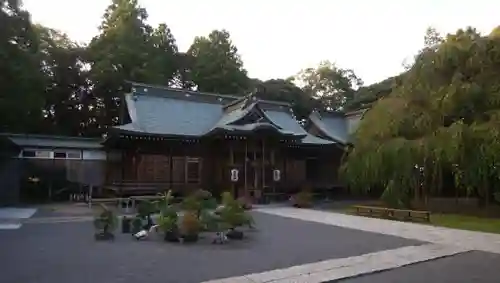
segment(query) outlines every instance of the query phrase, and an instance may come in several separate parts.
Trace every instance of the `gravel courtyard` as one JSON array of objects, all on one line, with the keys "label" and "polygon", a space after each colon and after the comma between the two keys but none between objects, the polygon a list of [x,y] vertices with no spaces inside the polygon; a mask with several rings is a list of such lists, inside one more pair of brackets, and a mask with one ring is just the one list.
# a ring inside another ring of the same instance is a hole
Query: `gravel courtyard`
[{"label": "gravel courtyard", "polygon": [[12,283],[57,283],[61,282],[81,283],[85,282],[100,283],[130,282],[165,283],[195,283],[212,279],[230,277],[281,268],[335,258],[341,258],[412,245],[418,245],[422,242],[367,232],[253,212],[257,225],[258,231],[248,231],[246,240],[239,242],[232,242],[226,245],[210,245],[212,235],[208,234],[199,242],[193,245],[186,245],[166,243],[157,238],[139,242],[132,239],[130,235],[119,234],[115,242],[96,242],[93,238],[93,228],[91,222],[48,223],[24,224],[21,229],[0,231],[0,259],[3,269],[1,282]]}]

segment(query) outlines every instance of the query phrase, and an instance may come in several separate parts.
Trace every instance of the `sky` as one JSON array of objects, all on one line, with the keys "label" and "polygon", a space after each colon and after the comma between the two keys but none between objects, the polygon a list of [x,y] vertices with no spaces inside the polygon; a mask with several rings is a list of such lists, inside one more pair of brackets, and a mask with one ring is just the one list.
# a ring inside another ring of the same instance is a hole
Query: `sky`
[{"label": "sky", "polygon": [[[459,28],[472,26],[487,34],[499,24],[500,1],[492,0],[456,1],[435,0],[257,0],[139,0],[140,5],[148,10],[149,17],[148,22],[154,26],[165,22],[173,32],[180,50],[187,51],[195,36],[208,35],[213,29],[225,29],[229,31],[233,42],[237,47],[250,77],[262,79],[284,78],[297,74],[301,69],[317,66],[320,61],[328,60],[336,63],[338,67],[353,69],[366,85],[377,82],[401,72],[403,63],[411,59],[423,45],[423,37],[428,26],[432,26],[444,34],[454,32]],[[84,43],[89,42],[97,34],[102,14],[112,0],[23,0],[24,6],[31,14],[33,21],[66,33],[74,40]]]}]

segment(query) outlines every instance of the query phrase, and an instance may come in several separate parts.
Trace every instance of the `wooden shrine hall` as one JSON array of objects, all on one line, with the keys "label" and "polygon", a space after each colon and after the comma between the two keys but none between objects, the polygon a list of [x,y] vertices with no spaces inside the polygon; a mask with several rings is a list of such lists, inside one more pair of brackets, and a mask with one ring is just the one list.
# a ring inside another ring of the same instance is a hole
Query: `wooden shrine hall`
[{"label": "wooden shrine hall", "polygon": [[[328,120],[322,120],[319,113],[313,113],[304,128],[295,120],[291,111],[291,105],[281,102],[259,100],[253,94],[242,97],[213,94],[132,83],[131,92],[124,95],[123,115],[119,118],[123,123],[110,129],[103,144],[108,156],[105,177],[107,186],[123,195],[153,193],[170,189],[182,195],[196,189],[206,189],[217,195],[230,189],[236,197],[246,196],[258,200],[265,196],[274,196],[292,193],[304,188],[316,188],[331,189],[340,186],[337,176],[338,167],[344,151],[345,142],[333,137],[326,131]],[[345,128],[339,129],[345,137]],[[305,128],[315,130],[310,134]]]}]

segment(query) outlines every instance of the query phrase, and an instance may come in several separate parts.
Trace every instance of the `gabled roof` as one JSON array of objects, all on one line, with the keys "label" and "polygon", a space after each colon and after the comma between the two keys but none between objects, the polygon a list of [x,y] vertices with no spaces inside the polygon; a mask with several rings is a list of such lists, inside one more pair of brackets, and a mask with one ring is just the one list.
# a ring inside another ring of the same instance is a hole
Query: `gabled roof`
[{"label": "gabled roof", "polygon": [[362,109],[360,110],[346,113],[336,112],[325,112],[313,111],[309,117],[308,122],[315,126],[321,132],[322,136],[342,144],[347,144],[351,142],[352,135],[356,130],[359,124],[359,123],[367,109]]},{"label": "gabled roof", "polygon": [[169,137],[201,137],[217,133],[238,134],[246,134],[261,131],[265,131],[300,140],[304,143],[311,144],[333,144],[334,142],[315,137],[306,132],[294,118],[291,111],[291,107],[288,103],[260,100],[252,95],[241,97],[220,95],[141,84],[132,83],[132,92],[125,95],[126,104],[131,123],[114,127],[116,131],[134,134],[157,135]]}]

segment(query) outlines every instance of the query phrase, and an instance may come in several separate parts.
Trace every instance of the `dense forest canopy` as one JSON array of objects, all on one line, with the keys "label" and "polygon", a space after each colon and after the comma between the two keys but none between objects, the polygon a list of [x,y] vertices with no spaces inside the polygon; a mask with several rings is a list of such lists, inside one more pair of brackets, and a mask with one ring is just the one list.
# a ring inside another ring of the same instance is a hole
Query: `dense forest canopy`
[{"label": "dense forest canopy", "polygon": [[244,95],[254,91],[263,99],[278,100],[292,103],[294,112],[298,120],[304,119],[313,108],[336,110],[342,109],[353,100],[361,81],[352,70],[344,69],[325,61],[316,68],[309,68],[301,71],[293,78],[278,78],[265,81],[249,78],[237,49],[227,30],[214,30],[209,34],[196,37],[190,47],[184,52],[178,49],[175,38],[166,23],[153,26],[147,23],[148,13],[144,8],[140,7],[137,0],[109,0],[110,4],[104,12],[99,31],[87,45],[79,45],[64,34],[51,28],[33,24],[28,11],[23,10],[19,0],[0,0],[0,81],[0,132],[18,132],[92,136],[98,136],[105,132],[107,127],[119,123],[118,119],[122,93],[126,90],[126,81],[132,81],[225,94]]},{"label": "dense forest canopy", "polygon": [[327,61],[322,62],[315,68],[307,68],[290,78],[279,78],[263,81],[249,77],[237,48],[227,30],[214,30],[210,34],[197,36],[186,52],[178,49],[175,38],[166,23],[153,26],[147,23],[148,13],[134,0],[111,0],[103,15],[99,31],[87,45],[79,45],[59,31],[32,23],[28,11],[23,10],[19,0],[0,0],[0,114],[0,132],[16,132],[90,136],[100,136],[110,126],[117,124],[122,94],[125,90],[127,80],[225,94],[243,95],[254,92],[263,99],[291,102],[297,120],[305,119],[312,109],[348,111],[370,106],[354,138],[354,148],[349,150],[342,171],[351,188],[365,191],[374,187],[386,188],[386,192],[397,192],[398,201],[424,197],[442,189],[442,181],[444,173],[453,175],[455,186],[461,191],[478,195],[487,202],[494,191],[498,191],[497,184],[500,178],[500,70],[500,28],[496,28],[489,35],[481,35],[471,27],[443,37],[430,27],[424,37],[424,47],[402,74],[369,86],[362,86],[362,81],[354,72]]},{"label": "dense forest canopy", "polygon": [[447,172],[452,175],[457,193],[472,194],[481,198],[486,204],[491,200],[494,192],[499,191],[500,167],[500,56],[500,38],[497,27],[490,35],[480,35],[473,27],[442,37],[433,29],[428,30],[425,39],[425,46],[417,56],[413,65],[404,73],[388,82],[382,82],[376,96],[381,99],[372,104],[371,110],[367,112],[355,136],[354,148],[350,150],[342,171],[351,188],[363,191],[376,187],[382,187],[402,204],[413,198],[420,199],[442,190],[443,174]]}]

